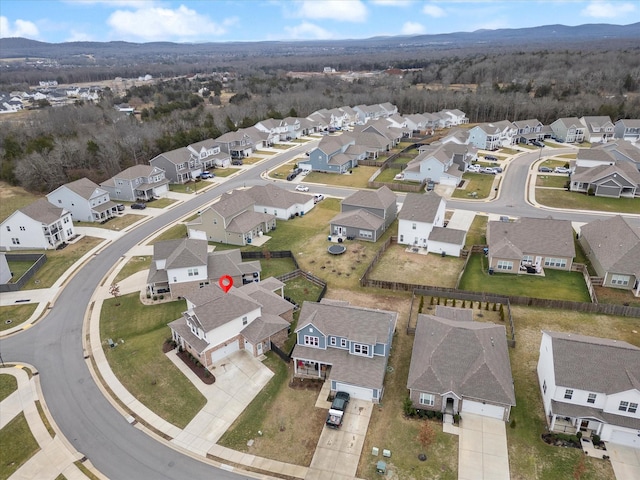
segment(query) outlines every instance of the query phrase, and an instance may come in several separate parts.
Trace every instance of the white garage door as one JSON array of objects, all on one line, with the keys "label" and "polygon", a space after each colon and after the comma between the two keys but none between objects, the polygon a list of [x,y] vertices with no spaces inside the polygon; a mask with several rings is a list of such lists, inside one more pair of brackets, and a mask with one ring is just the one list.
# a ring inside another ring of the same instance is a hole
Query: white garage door
[{"label": "white garage door", "polygon": [[219,349],[215,351],[211,354],[212,362],[213,364],[220,360],[226,357],[232,353],[239,350],[239,343],[237,340],[230,343],[225,347]]},{"label": "white garage door", "polygon": [[462,403],[462,412],[464,412],[481,415],[502,420],[503,420],[504,416],[504,407],[495,405],[485,404],[481,402],[477,402],[464,399]]},{"label": "white garage door", "polygon": [[336,382],[336,391],[343,391],[349,393],[352,398],[354,398],[368,401],[372,401],[373,395],[372,390],[367,388]]},{"label": "white garage door", "polygon": [[613,430],[611,433],[610,442],[624,445],[637,448],[640,448],[640,434],[634,431],[633,432],[620,430]]}]

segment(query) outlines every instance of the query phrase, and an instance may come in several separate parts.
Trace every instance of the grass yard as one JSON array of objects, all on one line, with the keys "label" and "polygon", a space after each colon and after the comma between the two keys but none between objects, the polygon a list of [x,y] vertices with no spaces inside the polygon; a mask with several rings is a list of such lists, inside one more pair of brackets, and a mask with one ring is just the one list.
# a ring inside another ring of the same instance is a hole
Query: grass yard
[{"label": "grass yard", "polygon": [[[242,159],[243,163],[243,165],[252,165],[264,160],[264,157],[249,156],[251,157],[246,157]],[[262,154],[265,155],[271,155],[274,154],[270,152],[268,153],[266,152]]]},{"label": "grass yard", "polygon": [[[489,197],[495,176],[493,175],[468,172],[463,174],[463,179],[466,180],[465,189],[457,188],[453,191],[452,197],[457,198],[474,198],[481,199]],[[476,196],[472,196],[473,192],[475,192]]]},{"label": "grass yard", "polygon": [[21,412],[15,417],[0,430],[0,463],[0,479],[5,480],[12,476],[16,471],[36,453],[40,450],[38,443],[31,432],[23,412]]},{"label": "grass yard", "polygon": [[271,258],[269,259],[260,259],[261,269],[261,279],[265,279],[269,277],[275,277],[294,271],[296,268],[292,258]]},{"label": "grass yard", "polygon": [[[538,167],[543,166],[551,168],[560,167],[567,167],[569,166],[569,162],[565,160],[560,160],[559,158],[561,157],[554,157],[547,159],[540,163]],[[568,175],[564,174],[564,177],[568,177]]]},{"label": "grass yard", "polygon": [[176,201],[176,200],[169,198],[164,198],[156,199],[151,202],[147,203],[147,206],[151,208],[165,208],[177,202]]},{"label": "grass yard", "polygon": [[293,160],[280,166],[273,170],[269,171],[269,176],[273,178],[286,178],[293,170],[297,164],[297,160]]},{"label": "grass yard", "polygon": [[560,188],[564,189],[569,179],[568,175],[542,175],[538,174],[536,177],[536,187]]},{"label": "grass yard", "polygon": [[514,155],[520,153],[518,150],[504,147],[499,150],[499,153],[506,155]]},{"label": "grass yard", "polygon": [[91,227],[100,228],[119,231],[127,227],[140,220],[142,218],[137,215],[132,215],[126,214],[121,216],[117,216],[111,219],[107,223],[93,222],[74,222],[74,227]]},{"label": "grass yard", "polygon": [[468,231],[466,238],[466,246],[469,247],[473,245],[487,245],[486,236],[486,232],[488,220],[488,217],[483,215],[475,215],[474,219]]},{"label": "grass yard", "polygon": [[36,262],[30,261],[8,261],[9,270],[12,273],[12,277],[9,283],[14,283],[22,277],[26,271]]},{"label": "grass yard", "polygon": [[359,166],[351,170],[352,174],[340,174],[330,173],[312,172],[305,177],[307,182],[331,185],[346,187],[361,188],[367,188],[369,179],[379,167]]},{"label": "grass yard", "polygon": [[[195,387],[165,355],[162,351],[163,342],[170,337],[170,330],[167,323],[177,319],[186,308],[185,300],[149,306],[145,306],[140,303],[138,293],[107,299],[102,306],[100,321],[100,336],[109,365],[123,385],[139,400],[156,414],[180,428],[184,428],[205,404],[206,400]],[[106,342],[110,338],[119,344],[111,349]]]},{"label": "grass yard", "polygon": [[17,379],[13,375],[5,374],[0,373],[0,402],[17,390]]},{"label": "grass yard", "polygon": [[413,185],[417,186],[420,184],[417,182],[406,181],[400,180],[396,180],[395,176],[403,171],[399,168],[387,168],[380,173],[375,179],[376,182],[396,183],[400,184]]},{"label": "grass yard", "polygon": [[512,307],[516,330],[517,348],[510,349],[511,363],[515,387],[517,405],[512,411],[511,418],[515,420],[516,428],[507,428],[511,476],[512,480],[528,480],[534,478],[561,480],[572,478],[577,465],[584,457],[586,469],[583,479],[613,480],[615,477],[609,462],[586,457],[579,449],[553,447],[541,441],[540,436],[545,430],[546,426],[536,371],[542,330],[583,333],[588,332],[589,335],[622,340],[640,346],[640,337],[632,332],[640,329],[640,319],[586,314],[556,310]]},{"label": "grass yard", "polygon": [[226,167],[228,168],[216,168],[215,173],[216,177],[228,177],[237,172],[241,170],[238,168]]},{"label": "grass yard", "polygon": [[543,205],[552,207],[568,209],[588,210],[634,214],[640,213],[640,199],[622,198],[611,198],[591,196],[581,193],[555,189],[553,190],[537,190],[535,194],[537,202]]},{"label": "grass yard", "polygon": [[8,217],[17,210],[26,206],[32,203],[43,196],[33,194],[20,187],[12,186],[5,182],[0,182],[0,222],[4,221]]},{"label": "grass yard", "polygon": [[469,261],[461,279],[459,288],[467,291],[490,292],[503,295],[521,296],[582,302],[591,302],[581,272],[568,272],[550,269],[544,269],[545,277],[540,277],[532,275],[497,273],[489,275],[487,271],[487,258],[481,254],[473,254]]},{"label": "grass yard", "polygon": [[187,228],[184,223],[180,223],[171,227],[152,240],[151,244],[154,244],[160,241],[187,238]]},{"label": "grass yard", "polygon": [[34,276],[25,285],[23,290],[27,290],[51,287],[62,275],[68,269],[85,254],[105,240],[100,238],[90,237],[87,236],[72,244],[68,244],[63,250],[57,250],[39,251],[36,253],[46,253],[47,260]]},{"label": "grass yard", "polygon": [[286,282],[284,290],[285,296],[289,297],[297,304],[301,306],[304,301],[318,301],[322,289],[323,288],[309,281],[304,276],[299,276]]},{"label": "grass yard", "polygon": [[135,256],[130,259],[120,271],[119,271],[114,280],[115,284],[138,272],[149,268],[151,263],[151,256]]},{"label": "grass yard", "polygon": [[[188,182],[190,183],[182,184],[169,184],[169,189],[171,192],[184,193],[193,193],[193,182]],[[218,173],[216,170],[216,175],[218,175]]]},{"label": "grass yard", "polygon": [[7,330],[21,324],[29,319],[36,309],[38,305],[36,302],[31,304],[25,304],[4,306],[0,306],[0,331]]},{"label": "grass yard", "polygon": [[432,253],[426,255],[407,252],[407,245],[394,244],[387,249],[371,273],[372,279],[410,283],[455,288],[458,277],[464,266],[464,259],[453,257],[445,257]]},{"label": "grass yard", "polygon": [[598,286],[594,287],[596,294],[599,303],[611,303],[615,304],[628,305],[636,307],[640,307],[640,298],[635,296],[628,290],[627,290]]}]

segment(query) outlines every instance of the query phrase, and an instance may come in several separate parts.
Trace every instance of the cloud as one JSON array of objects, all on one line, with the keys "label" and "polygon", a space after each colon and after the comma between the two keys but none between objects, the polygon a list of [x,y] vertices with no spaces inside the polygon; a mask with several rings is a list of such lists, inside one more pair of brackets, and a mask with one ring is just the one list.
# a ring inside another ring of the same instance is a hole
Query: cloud
[{"label": "cloud", "polygon": [[333,38],[333,35],[328,31],[314,24],[307,22],[303,22],[302,24],[292,27],[285,27],[284,29],[287,34],[287,38],[292,39],[311,39],[324,40]]},{"label": "cloud", "polygon": [[422,13],[435,18],[438,18],[446,16],[446,12],[440,7],[436,5],[430,4],[428,4],[423,6]]},{"label": "cloud", "polygon": [[150,8],[155,2],[151,0],[63,0],[63,3],[71,4],[75,4],[98,5],[102,5],[114,7],[125,8],[141,8],[145,7]]},{"label": "cloud", "polygon": [[635,11],[635,6],[630,3],[615,3],[599,1],[593,1],[580,12],[584,16],[596,18],[613,18],[626,15]]},{"label": "cloud", "polygon": [[39,35],[39,31],[36,25],[32,22],[19,19],[15,20],[12,27],[8,18],[4,16],[0,16],[0,38],[14,37],[37,38]]},{"label": "cloud", "polygon": [[377,5],[384,6],[401,7],[405,7],[411,5],[412,1],[413,0],[372,0],[372,3]]},{"label": "cloud", "polygon": [[237,23],[237,18],[229,18],[217,23],[210,20],[207,16],[199,14],[196,11],[182,5],[175,9],[162,8],[158,7],[142,8],[135,10],[117,10],[110,15],[107,22],[112,29],[115,36],[119,38],[134,38],[149,41],[169,41],[173,40],[188,41],[201,39],[203,32],[208,36],[219,36],[227,33],[229,27]]},{"label": "cloud", "polygon": [[93,41],[94,39],[91,35],[86,33],[74,30],[71,30],[71,35],[64,40],[64,42],[74,42]]},{"label": "cloud", "polygon": [[401,35],[415,35],[422,34],[426,33],[426,28],[421,24],[414,22],[405,22],[401,29]]},{"label": "cloud", "polygon": [[347,1],[341,0],[327,0],[323,1],[313,0],[306,0],[300,3],[300,7],[297,13],[298,17],[308,18],[314,20],[321,19],[325,19],[348,22],[363,22],[367,19],[368,11],[365,5],[359,0],[351,0]]}]

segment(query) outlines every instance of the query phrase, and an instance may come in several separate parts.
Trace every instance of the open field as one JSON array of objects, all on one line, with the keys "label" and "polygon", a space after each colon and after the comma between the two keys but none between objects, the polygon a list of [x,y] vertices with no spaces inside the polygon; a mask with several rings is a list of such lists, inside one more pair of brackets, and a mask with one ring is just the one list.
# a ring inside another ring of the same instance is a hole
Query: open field
[{"label": "open field", "polygon": [[5,182],[0,181],[0,222],[4,221],[7,218],[15,211],[30,204],[42,196],[33,194],[20,187],[11,186]]},{"label": "open field", "polygon": [[315,172],[308,174],[305,180],[312,183],[316,183],[346,187],[361,188],[367,188],[369,178],[374,174],[378,167],[359,166],[351,170],[352,174],[339,174]]},{"label": "open field", "polygon": [[555,189],[551,190],[537,189],[535,194],[537,202],[546,206],[558,208],[612,212],[616,212],[632,214],[637,214],[640,210],[640,199],[622,198],[611,198],[591,196],[576,192],[570,192],[563,189]]}]

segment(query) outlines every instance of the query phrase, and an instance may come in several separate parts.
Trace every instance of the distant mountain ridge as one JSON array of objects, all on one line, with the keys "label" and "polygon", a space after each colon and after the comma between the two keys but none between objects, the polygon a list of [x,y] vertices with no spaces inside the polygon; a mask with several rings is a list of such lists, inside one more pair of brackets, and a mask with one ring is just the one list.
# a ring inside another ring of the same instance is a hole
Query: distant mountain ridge
[{"label": "distant mountain ridge", "polygon": [[625,40],[638,41],[640,37],[640,22],[628,25],[590,24],[576,26],[554,25],[514,29],[479,30],[472,32],[462,32],[424,35],[375,37],[364,39],[284,41],[186,43],[161,42],[135,43],[122,41],[102,42],[79,42],[49,43],[23,38],[0,38],[0,56],[4,58],[36,57],[51,58],[78,55],[92,55],[105,58],[123,58],[142,54],[153,55],[219,55],[225,57],[253,54],[273,56],[278,55],[288,55],[331,54],[332,50],[353,53],[361,51],[400,49],[451,47],[467,47],[490,44],[495,47],[529,48],[550,45],[561,48],[560,42],[568,44],[608,40]]}]

